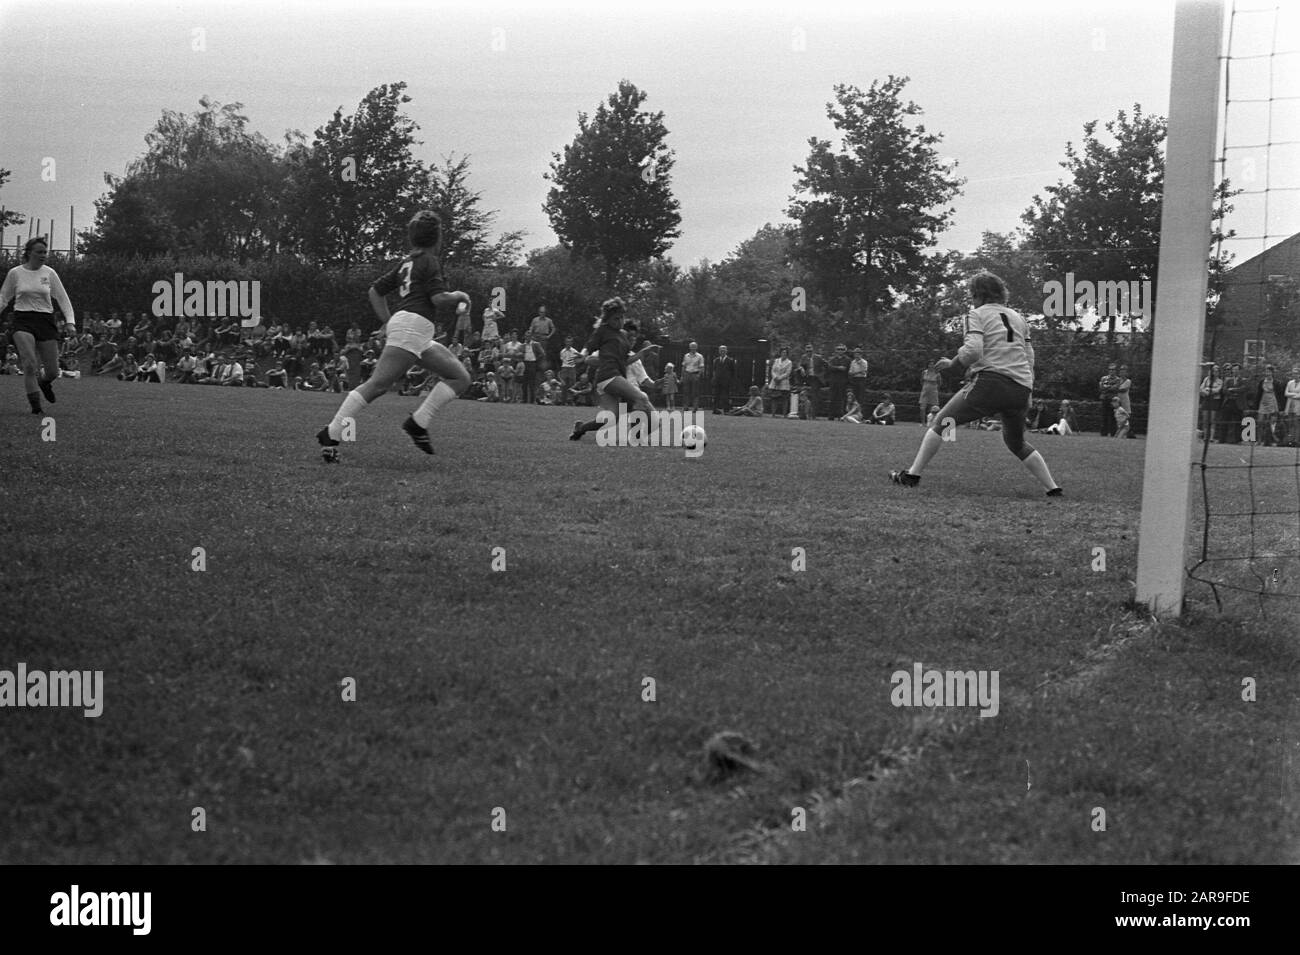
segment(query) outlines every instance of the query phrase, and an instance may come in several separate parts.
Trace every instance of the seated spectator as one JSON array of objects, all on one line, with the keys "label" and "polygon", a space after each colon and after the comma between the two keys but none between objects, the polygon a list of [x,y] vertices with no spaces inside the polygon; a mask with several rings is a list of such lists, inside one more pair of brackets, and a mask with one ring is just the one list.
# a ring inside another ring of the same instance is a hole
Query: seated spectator
[{"label": "seated spectator", "polygon": [[120,369],[117,375],[118,381],[131,381],[136,380],[139,372],[139,365],[134,355],[128,350],[121,354],[120,353],[121,361]]},{"label": "seated spectator", "polygon": [[266,387],[276,390],[283,390],[288,388],[289,382],[289,378],[282,361],[277,360],[274,367],[266,373]]},{"label": "seated spectator", "polygon": [[1060,418],[1058,422],[1048,427],[1043,433],[1054,434],[1069,436],[1078,430],[1075,414],[1068,400],[1061,400]]},{"label": "seated spectator", "polygon": [[496,376],[494,372],[488,372],[485,377],[482,384],[483,396],[477,399],[481,401],[496,403],[500,401],[500,391]]},{"label": "seated spectator", "polygon": [[96,373],[97,375],[110,374],[119,374],[124,366],[124,358],[125,354],[124,350],[117,350],[104,362]]},{"label": "seated spectator", "polygon": [[568,391],[571,402],[575,405],[591,405],[592,386],[588,372],[582,371],[573,385]]},{"label": "seated spectator", "polygon": [[760,389],[756,386],[750,386],[748,400],[743,406],[726,411],[727,415],[736,416],[763,417],[763,401]]},{"label": "seated spectator", "polygon": [[162,383],[165,379],[165,365],[160,364],[152,354],[147,354],[140,364],[136,380],[141,382]]},{"label": "seated spectator", "polygon": [[927,428],[932,427],[934,422],[937,418],[941,409],[939,405],[931,405],[927,411],[925,424]]},{"label": "seated spectator", "polygon": [[306,391],[325,391],[328,386],[326,377],[318,363],[312,363],[306,379],[295,379],[295,389]]},{"label": "seated spectator", "polygon": [[175,380],[181,383],[193,383],[195,379],[197,364],[197,360],[193,354],[187,352],[182,354],[175,364]]},{"label": "seated spectator", "polygon": [[879,425],[895,425],[895,420],[896,410],[894,404],[887,393],[872,412],[871,423]]},{"label": "seated spectator", "polygon": [[544,374],[544,378],[538,389],[538,403],[548,405],[561,404],[562,387],[554,372],[548,369]]},{"label": "seated spectator", "polygon": [[236,357],[231,356],[227,358],[222,370],[219,383],[223,386],[243,387],[244,383],[244,369]]},{"label": "seated spectator", "polygon": [[205,360],[201,361],[199,373],[196,378],[197,383],[208,385],[220,385],[222,378],[225,373],[225,357],[218,358],[215,354],[210,353]]},{"label": "seated spectator", "polygon": [[12,346],[8,348],[3,365],[0,369],[0,373],[5,374],[22,374],[21,368],[16,350]]},{"label": "seated spectator", "polygon": [[409,369],[402,384],[399,394],[405,396],[411,396],[418,395],[430,379],[430,371],[416,364]]},{"label": "seated spectator", "polygon": [[840,420],[855,423],[863,423],[861,406],[856,396],[853,392],[849,392],[848,397],[848,401],[846,414],[841,417]]}]

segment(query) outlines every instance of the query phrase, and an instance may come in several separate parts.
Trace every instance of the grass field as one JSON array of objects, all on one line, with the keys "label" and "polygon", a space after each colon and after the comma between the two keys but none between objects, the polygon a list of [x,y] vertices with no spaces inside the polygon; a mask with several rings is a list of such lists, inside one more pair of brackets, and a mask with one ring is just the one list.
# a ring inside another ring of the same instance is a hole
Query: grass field
[{"label": "grass field", "polygon": [[[421,455],[397,427],[415,401],[389,396],[366,411],[339,464],[322,464],[313,435],[333,414],[338,396],[82,381],[60,383],[52,443],[10,378],[0,413],[0,519],[5,551],[0,668],[104,670],[104,715],[54,708],[0,709],[0,863],[217,862],[1285,862],[1297,857],[1300,673],[1295,602],[1269,601],[1264,617],[1250,600],[1220,616],[1201,587],[1183,622],[1156,624],[1131,609],[1144,442],[1042,437],[1039,444],[1068,497],[1049,501],[992,434],[960,429],[915,490],[888,485],[887,470],[910,462],[921,429],[710,417],[708,451],[697,461],[674,449],[608,448],[566,441],[572,410],[454,402],[434,424],[437,457]],[[894,708],[889,676],[918,662],[928,668],[999,671],[1000,710]],[[754,743],[751,769],[710,773],[703,744],[724,729]],[[1242,678],[1258,680],[1257,702],[1241,701]],[[1280,496],[1295,478],[1282,469],[1270,477]],[[794,808],[808,810],[807,832],[791,829]],[[192,830],[193,809],[203,807],[207,831]],[[1106,831],[1093,831],[1094,808],[1106,809]],[[205,549],[206,570],[192,570],[194,547]],[[1106,570],[1094,570],[1094,547],[1106,548]],[[356,701],[343,700],[344,679],[355,679]]]}]

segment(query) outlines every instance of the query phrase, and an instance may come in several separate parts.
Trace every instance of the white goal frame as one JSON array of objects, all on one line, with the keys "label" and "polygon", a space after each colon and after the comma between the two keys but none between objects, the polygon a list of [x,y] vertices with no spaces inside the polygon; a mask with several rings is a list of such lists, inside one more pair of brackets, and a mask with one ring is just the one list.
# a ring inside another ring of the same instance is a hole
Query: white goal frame
[{"label": "white goal frame", "polygon": [[1178,616],[1182,610],[1186,577],[1186,552],[1201,359],[1205,324],[1216,143],[1218,128],[1225,15],[1224,0],[1178,0],[1175,13],[1170,94],[1149,406],[1135,598],[1157,616]]}]

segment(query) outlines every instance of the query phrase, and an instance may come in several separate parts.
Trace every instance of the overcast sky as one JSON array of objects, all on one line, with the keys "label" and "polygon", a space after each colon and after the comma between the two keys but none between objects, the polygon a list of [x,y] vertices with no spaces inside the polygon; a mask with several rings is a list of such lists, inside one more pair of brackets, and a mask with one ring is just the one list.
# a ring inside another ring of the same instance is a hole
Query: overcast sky
[{"label": "overcast sky", "polygon": [[[118,173],[143,150],[143,138],[165,108],[192,112],[201,96],[243,104],[253,127],[277,143],[290,127],[310,134],[340,106],[349,114],[369,89],[388,81],[408,83],[408,113],[421,127],[420,157],[431,162],[448,153],[470,155],[473,185],[499,214],[499,229],[524,229],[527,249],[556,242],[543,211],[549,157],[575,136],[578,111],[591,112],[626,77],[650,95],[645,107],[663,112],[677,160],[672,183],[682,207],[682,235],[668,254],[681,265],[722,258],[765,223],[782,221],[810,136],[833,137],[824,109],[839,81],[863,87],[890,74],[912,77],[905,94],[924,110],[923,124],[944,137],[940,150],[969,179],[941,248],[971,249],[983,230],[1010,231],[1034,195],[1057,179],[1066,141],[1079,141],[1085,121],[1109,119],[1138,102],[1148,113],[1167,113],[1173,20],[1173,3],[1132,0],[1121,3],[865,3],[857,6],[636,2],[505,4],[333,2],[0,2],[0,165],[13,171],[0,203],[34,217],[57,217],[55,246],[66,247],[69,206],[75,206],[78,228],[90,226],[105,172]],[[42,162],[54,158],[56,181],[42,181]]]}]

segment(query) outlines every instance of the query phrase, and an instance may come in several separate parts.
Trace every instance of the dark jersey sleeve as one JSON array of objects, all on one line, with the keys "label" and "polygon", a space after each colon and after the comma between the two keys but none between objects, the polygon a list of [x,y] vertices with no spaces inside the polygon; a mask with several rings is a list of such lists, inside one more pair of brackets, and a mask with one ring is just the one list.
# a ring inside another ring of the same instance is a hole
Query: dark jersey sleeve
[{"label": "dark jersey sleeve", "polygon": [[402,265],[381,276],[371,286],[380,294],[386,296],[394,291],[398,288],[402,281],[401,277]]}]

